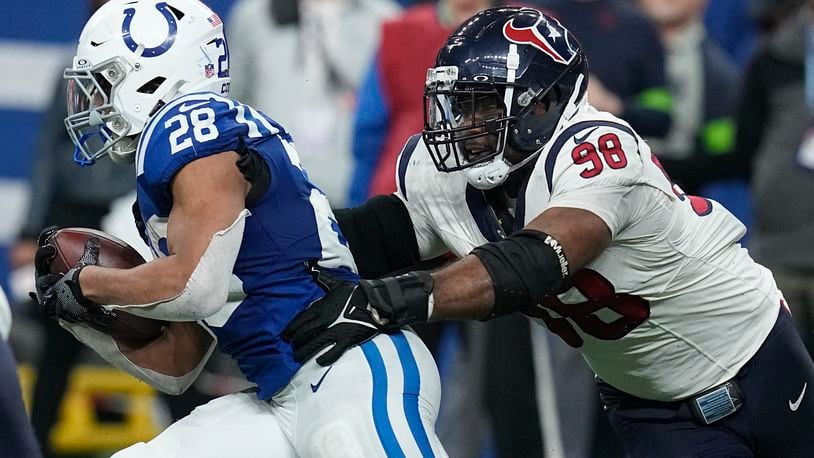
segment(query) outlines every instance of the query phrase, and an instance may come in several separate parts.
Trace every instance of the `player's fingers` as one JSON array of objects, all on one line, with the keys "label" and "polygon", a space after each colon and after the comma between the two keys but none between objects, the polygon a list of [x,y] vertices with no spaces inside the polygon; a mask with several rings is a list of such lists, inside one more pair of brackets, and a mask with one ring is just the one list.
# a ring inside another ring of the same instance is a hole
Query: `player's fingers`
[{"label": "player's fingers", "polygon": [[336,339],[336,343],[332,348],[317,359],[317,363],[323,366],[329,366],[336,362],[345,352],[354,347],[362,344],[374,337],[377,333],[373,329],[367,328],[358,328],[346,334],[341,338]]},{"label": "player's fingers", "polygon": [[353,283],[334,276],[322,270],[318,270],[317,280],[323,287],[327,291],[332,291],[344,287],[352,287],[356,284]]},{"label": "player's fingers", "polygon": [[295,350],[294,355],[295,362],[304,363],[312,358],[321,351],[321,350],[330,345],[335,344],[335,340],[327,337],[323,337],[312,341],[298,349]]},{"label": "player's fingers", "polygon": [[34,264],[35,262],[35,268],[39,274],[40,273],[48,271],[50,266],[50,261],[55,257],[56,253],[56,248],[52,245],[48,244],[43,246],[38,247],[35,253]]},{"label": "player's fingers", "polygon": [[58,274],[49,274],[40,276],[35,279],[35,285],[38,292],[42,293],[53,286],[54,284],[62,278],[62,276]]},{"label": "player's fingers", "polygon": [[322,366],[329,366],[335,363],[345,352],[349,348],[346,342],[339,341],[332,348],[316,359],[317,363]]},{"label": "player's fingers", "polygon": [[[284,341],[289,342],[300,342],[303,338],[307,339],[309,337],[302,337],[311,335],[316,328],[315,322],[320,315],[310,308],[302,311],[287,325],[282,334]],[[299,346],[299,344],[295,343],[295,348]]]},{"label": "player's fingers", "polygon": [[326,332],[327,327],[319,325],[312,325],[298,329],[290,341],[291,344],[295,349],[305,347],[310,342],[318,338],[319,335]]},{"label": "player's fingers", "polygon": [[52,235],[59,230],[59,226],[53,225],[45,228],[39,233],[37,241],[38,246],[44,246]]},{"label": "player's fingers", "polygon": [[86,241],[83,253],[79,261],[79,264],[90,265],[98,265],[98,262],[100,250],[100,239],[97,237],[91,237]]}]

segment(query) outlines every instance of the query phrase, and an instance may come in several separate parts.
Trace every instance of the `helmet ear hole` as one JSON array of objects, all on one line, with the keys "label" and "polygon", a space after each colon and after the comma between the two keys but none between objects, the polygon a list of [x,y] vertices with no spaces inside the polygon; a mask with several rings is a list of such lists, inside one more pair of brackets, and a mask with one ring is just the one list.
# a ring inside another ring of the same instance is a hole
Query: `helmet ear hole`
[{"label": "helmet ear hole", "polygon": [[164,81],[166,81],[166,78],[162,76],[158,76],[147,82],[137,89],[137,92],[147,94],[153,94]]},{"label": "helmet ear hole", "polygon": [[111,93],[112,85],[104,76],[102,73],[93,73],[95,80],[101,89],[105,96],[110,97]]}]

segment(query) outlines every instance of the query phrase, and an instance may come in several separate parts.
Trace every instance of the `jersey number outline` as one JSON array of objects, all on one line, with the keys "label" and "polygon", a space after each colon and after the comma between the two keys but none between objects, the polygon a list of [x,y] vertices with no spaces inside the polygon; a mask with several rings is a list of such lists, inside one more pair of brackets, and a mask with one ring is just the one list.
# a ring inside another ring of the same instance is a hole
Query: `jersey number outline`
[{"label": "jersey number outline", "polygon": [[[578,348],[584,344],[584,340],[576,330],[574,324],[584,333],[601,340],[617,340],[622,338],[648,319],[650,315],[650,303],[643,298],[625,293],[617,293],[610,281],[594,270],[583,268],[570,278],[571,286],[588,299],[584,302],[569,304],[563,303],[556,295],[543,298],[542,303],[523,312],[528,316],[541,319],[552,332],[556,334],[571,347]],[[594,313],[603,309],[608,309],[621,316],[610,322],[606,322]],[[557,313],[561,318],[553,317],[549,310]]]},{"label": "jersey number outline", "polygon": [[590,164],[590,167],[579,173],[582,178],[589,179],[599,175],[604,169],[604,164],[613,169],[620,169],[626,167],[628,162],[619,137],[614,133],[608,133],[601,136],[597,142],[598,148],[591,143],[585,142],[578,144],[572,151],[571,155],[575,165]]},{"label": "jersey number outline", "polygon": [[[177,123],[179,127],[169,134],[169,140],[171,151],[173,155],[186,149],[193,146],[192,138],[194,137],[197,142],[201,143],[212,140],[218,137],[219,132],[215,124],[215,113],[213,109],[208,107],[203,107],[191,111],[187,114],[181,113],[174,116],[167,120],[164,125],[167,130]],[[192,135],[187,136],[192,124]]]}]

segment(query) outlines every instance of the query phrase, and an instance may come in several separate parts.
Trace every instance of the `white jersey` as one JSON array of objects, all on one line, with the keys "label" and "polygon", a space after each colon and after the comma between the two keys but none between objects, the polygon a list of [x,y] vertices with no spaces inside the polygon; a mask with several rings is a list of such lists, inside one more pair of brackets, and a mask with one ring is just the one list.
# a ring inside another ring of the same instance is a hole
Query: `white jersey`
[{"label": "white jersey", "polygon": [[[738,243],[746,228],[718,202],[685,195],[671,183],[646,144],[624,121],[586,106],[570,120],[561,124],[542,152],[516,203],[514,230],[526,225],[550,206],[586,209],[600,217],[612,232],[612,243],[592,263],[570,276],[571,289],[526,312],[581,352],[596,374],[619,390],[644,398],[665,401],[685,398],[732,378],[760,347],[776,320],[783,299],[769,271],[753,261]],[[414,136],[402,152],[397,170],[398,194],[405,202],[417,233],[421,256],[428,259],[449,249],[461,258],[480,244],[500,239],[506,234],[481,192],[468,185],[463,173],[438,173],[422,141]]]}]

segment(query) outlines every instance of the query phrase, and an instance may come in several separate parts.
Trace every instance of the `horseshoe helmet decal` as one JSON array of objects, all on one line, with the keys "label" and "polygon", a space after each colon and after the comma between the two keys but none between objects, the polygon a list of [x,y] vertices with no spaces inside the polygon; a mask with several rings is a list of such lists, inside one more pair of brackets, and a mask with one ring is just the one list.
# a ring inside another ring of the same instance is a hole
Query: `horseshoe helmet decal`
[{"label": "horseshoe helmet decal", "polygon": [[[161,55],[170,49],[175,42],[177,30],[177,23],[175,18],[170,11],[166,2],[162,2],[155,5],[156,9],[163,15],[167,22],[169,30],[168,35],[164,42],[157,46],[149,48],[145,48],[141,55],[143,57],[156,57]],[[129,32],[132,20],[135,14],[135,8],[129,8],[124,11],[124,18],[122,24],[122,29],[123,39],[126,45],[131,51],[136,52],[138,45]]]}]

